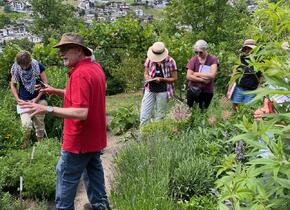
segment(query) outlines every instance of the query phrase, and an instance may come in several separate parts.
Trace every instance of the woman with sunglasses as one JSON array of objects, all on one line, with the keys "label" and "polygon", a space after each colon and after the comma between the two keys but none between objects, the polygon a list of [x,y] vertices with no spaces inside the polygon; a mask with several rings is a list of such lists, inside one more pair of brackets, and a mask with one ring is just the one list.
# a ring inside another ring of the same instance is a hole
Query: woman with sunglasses
[{"label": "woman with sunglasses", "polygon": [[216,56],[210,55],[207,53],[208,46],[207,42],[203,40],[199,40],[193,45],[193,49],[196,54],[190,60],[187,65],[187,80],[189,81],[188,85],[187,98],[187,103],[189,107],[193,107],[193,103],[198,103],[199,107],[202,111],[206,110],[210,104],[213,96],[214,86],[214,80],[216,76],[218,60],[217,60]]}]

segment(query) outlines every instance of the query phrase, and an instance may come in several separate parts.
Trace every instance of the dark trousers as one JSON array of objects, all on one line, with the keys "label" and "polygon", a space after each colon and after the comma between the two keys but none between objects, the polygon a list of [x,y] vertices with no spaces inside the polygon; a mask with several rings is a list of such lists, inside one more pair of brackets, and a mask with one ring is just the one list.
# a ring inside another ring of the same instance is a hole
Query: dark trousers
[{"label": "dark trousers", "polygon": [[187,105],[190,107],[194,106],[193,105],[193,103],[197,103],[199,104],[199,108],[203,110],[203,109],[207,109],[209,106],[213,97],[213,93],[211,93],[201,92],[199,96],[196,96],[198,97],[192,95],[191,93],[190,95],[190,91],[187,91]]}]

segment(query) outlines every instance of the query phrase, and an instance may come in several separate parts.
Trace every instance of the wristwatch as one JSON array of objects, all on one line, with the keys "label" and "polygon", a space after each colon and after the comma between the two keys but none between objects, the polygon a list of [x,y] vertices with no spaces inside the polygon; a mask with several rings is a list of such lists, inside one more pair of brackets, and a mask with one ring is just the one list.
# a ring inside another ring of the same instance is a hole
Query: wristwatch
[{"label": "wristwatch", "polygon": [[54,109],[52,106],[47,106],[47,112],[49,113],[53,113]]}]

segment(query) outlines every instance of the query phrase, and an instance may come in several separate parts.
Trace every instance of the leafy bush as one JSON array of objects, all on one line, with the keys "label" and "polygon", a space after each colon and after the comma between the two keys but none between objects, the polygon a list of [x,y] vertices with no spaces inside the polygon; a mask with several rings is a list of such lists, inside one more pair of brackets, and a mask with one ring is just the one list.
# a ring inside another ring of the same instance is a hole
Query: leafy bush
[{"label": "leafy bush", "polygon": [[57,41],[55,39],[51,38],[49,38],[48,41],[49,42],[47,45],[43,46],[43,44],[36,44],[33,49],[33,56],[36,60],[40,61],[43,65],[47,66],[51,66],[60,65],[61,63],[60,57],[56,48],[53,48],[53,46],[57,44]]},{"label": "leafy bush", "polygon": [[138,115],[134,113],[134,108],[133,106],[129,106],[127,107],[122,107],[113,113],[113,117],[110,127],[111,125],[112,131],[113,133],[118,135],[123,133],[125,132],[134,126],[137,126],[139,121],[138,119]]},{"label": "leafy bush", "polygon": [[10,194],[6,192],[7,193],[1,192],[0,193],[0,203],[1,209],[6,210],[15,210],[15,208],[13,204],[14,200]]},{"label": "leafy bush", "polygon": [[173,171],[170,182],[169,187],[169,193],[176,199],[187,200],[194,195],[205,195],[210,192],[210,188],[214,187],[214,177],[215,171],[213,163],[210,159],[205,156],[198,156],[193,154],[188,158],[179,163],[177,168]]},{"label": "leafy bush", "polygon": [[3,89],[7,89],[7,88],[9,85],[10,76],[9,78],[11,66],[14,62],[15,57],[17,53],[21,50],[19,46],[15,44],[9,44],[3,49],[3,53],[0,56],[0,64],[1,62],[0,69],[0,88]]},{"label": "leafy bush", "polygon": [[[63,68],[55,67],[56,66],[52,67],[48,67],[46,70],[47,77],[48,79],[48,83],[52,86],[57,88],[64,89],[66,85],[68,79],[66,74],[67,70]],[[46,115],[45,119],[47,135],[52,138],[56,138],[61,139],[62,135],[63,125],[63,119],[50,115]],[[46,97],[49,105],[61,107],[63,106],[63,98],[57,96],[51,95]]]},{"label": "leafy bush", "polygon": [[216,210],[216,208],[217,202],[215,197],[211,195],[206,195],[204,196],[194,196],[188,201],[182,201],[178,202],[179,206],[184,210],[205,210],[203,209],[210,210]]},{"label": "leafy bush", "polygon": [[60,146],[59,142],[55,139],[46,139],[39,143],[35,147],[35,151],[34,160],[30,161],[32,149],[24,150],[15,150],[7,153],[5,157],[1,157],[0,166],[1,171],[0,174],[0,180],[3,184],[3,190],[8,191],[12,193],[16,193],[19,186],[19,177],[23,175],[24,183],[24,189],[23,194],[28,197],[33,198],[44,198],[49,199],[53,198],[55,190],[55,183],[56,177],[55,172],[55,168],[58,157],[59,156]]},{"label": "leafy bush", "polygon": [[149,123],[141,127],[141,134],[142,138],[154,137],[156,135],[161,135],[159,134],[166,135],[167,137],[171,137],[177,134],[182,126],[183,123],[175,121],[176,120],[167,119],[159,121]]},{"label": "leafy bush", "polygon": [[0,128],[1,126],[0,133],[0,156],[4,154],[5,154],[6,150],[19,148],[22,142],[22,137],[23,133],[21,127],[20,119],[18,119],[14,113],[6,108],[1,107],[0,105]]},{"label": "leafy bush", "polygon": [[143,67],[144,58],[128,56],[124,58],[123,59],[121,65],[116,66],[115,68],[111,69],[111,73],[113,77],[125,82],[123,82],[126,89],[127,90],[132,91],[136,91],[140,89],[143,85],[142,81],[144,80],[144,71],[143,73],[144,65]]},{"label": "leafy bush", "polygon": [[173,201],[167,197],[167,192],[169,180],[169,173],[170,161],[167,160],[170,158],[170,150],[173,146],[169,140],[159,135],[159,141],[157,136],[155,139],[149,139],[144,143],[130,142],[118,155],[115,160],[116,175],[114,179],[113,190],[111,196],[113,205],[118,207],[118,209],[123,209],[132,210],[139,209],[150,210],[155,209],[162,210],[177,209]]}]

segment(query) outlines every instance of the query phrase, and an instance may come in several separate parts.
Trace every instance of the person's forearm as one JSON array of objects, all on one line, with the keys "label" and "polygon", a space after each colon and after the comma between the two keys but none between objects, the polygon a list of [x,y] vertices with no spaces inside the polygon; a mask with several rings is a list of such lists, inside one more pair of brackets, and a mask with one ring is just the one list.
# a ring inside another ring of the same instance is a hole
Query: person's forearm
[{"label": "person's forearm", "polygon": [[17,102],[19,99],[18,93],[17,89],[13,83],[12,82],[10,83],[11,91]]},{"label": "person's forearm", "polygon": [[64,97],[65,91],[64,89],[57,89],[55,88],[53,92],[53,94],[61,97]]},{"label": "person's forearm", "polygon": [[187,77],[187,81],[188,80],[195,82],[206,82],[206,80],[200,77],[198,77],[194,75],[188,75]]},{"label": "person's forearm", "polygon": [[89,108],[67,108],[53,107],[54,111],[53,110],[53,114],[59,117],[66,118],[76,119],[85,120],[87,119],[88,109]]},{"label": "person's forearm", "polygon": [[176,78],[171,77],[169,78],[162,78],[162,81],[168,83],[172,83],[176,81],[178,79]]},{"label": "person's forearm", "polygon": [[203,78],[212,80],[215,79],[216,75],[215,73],[203,73],[197,72],[193,74],[195,75],[195,76]]}]

